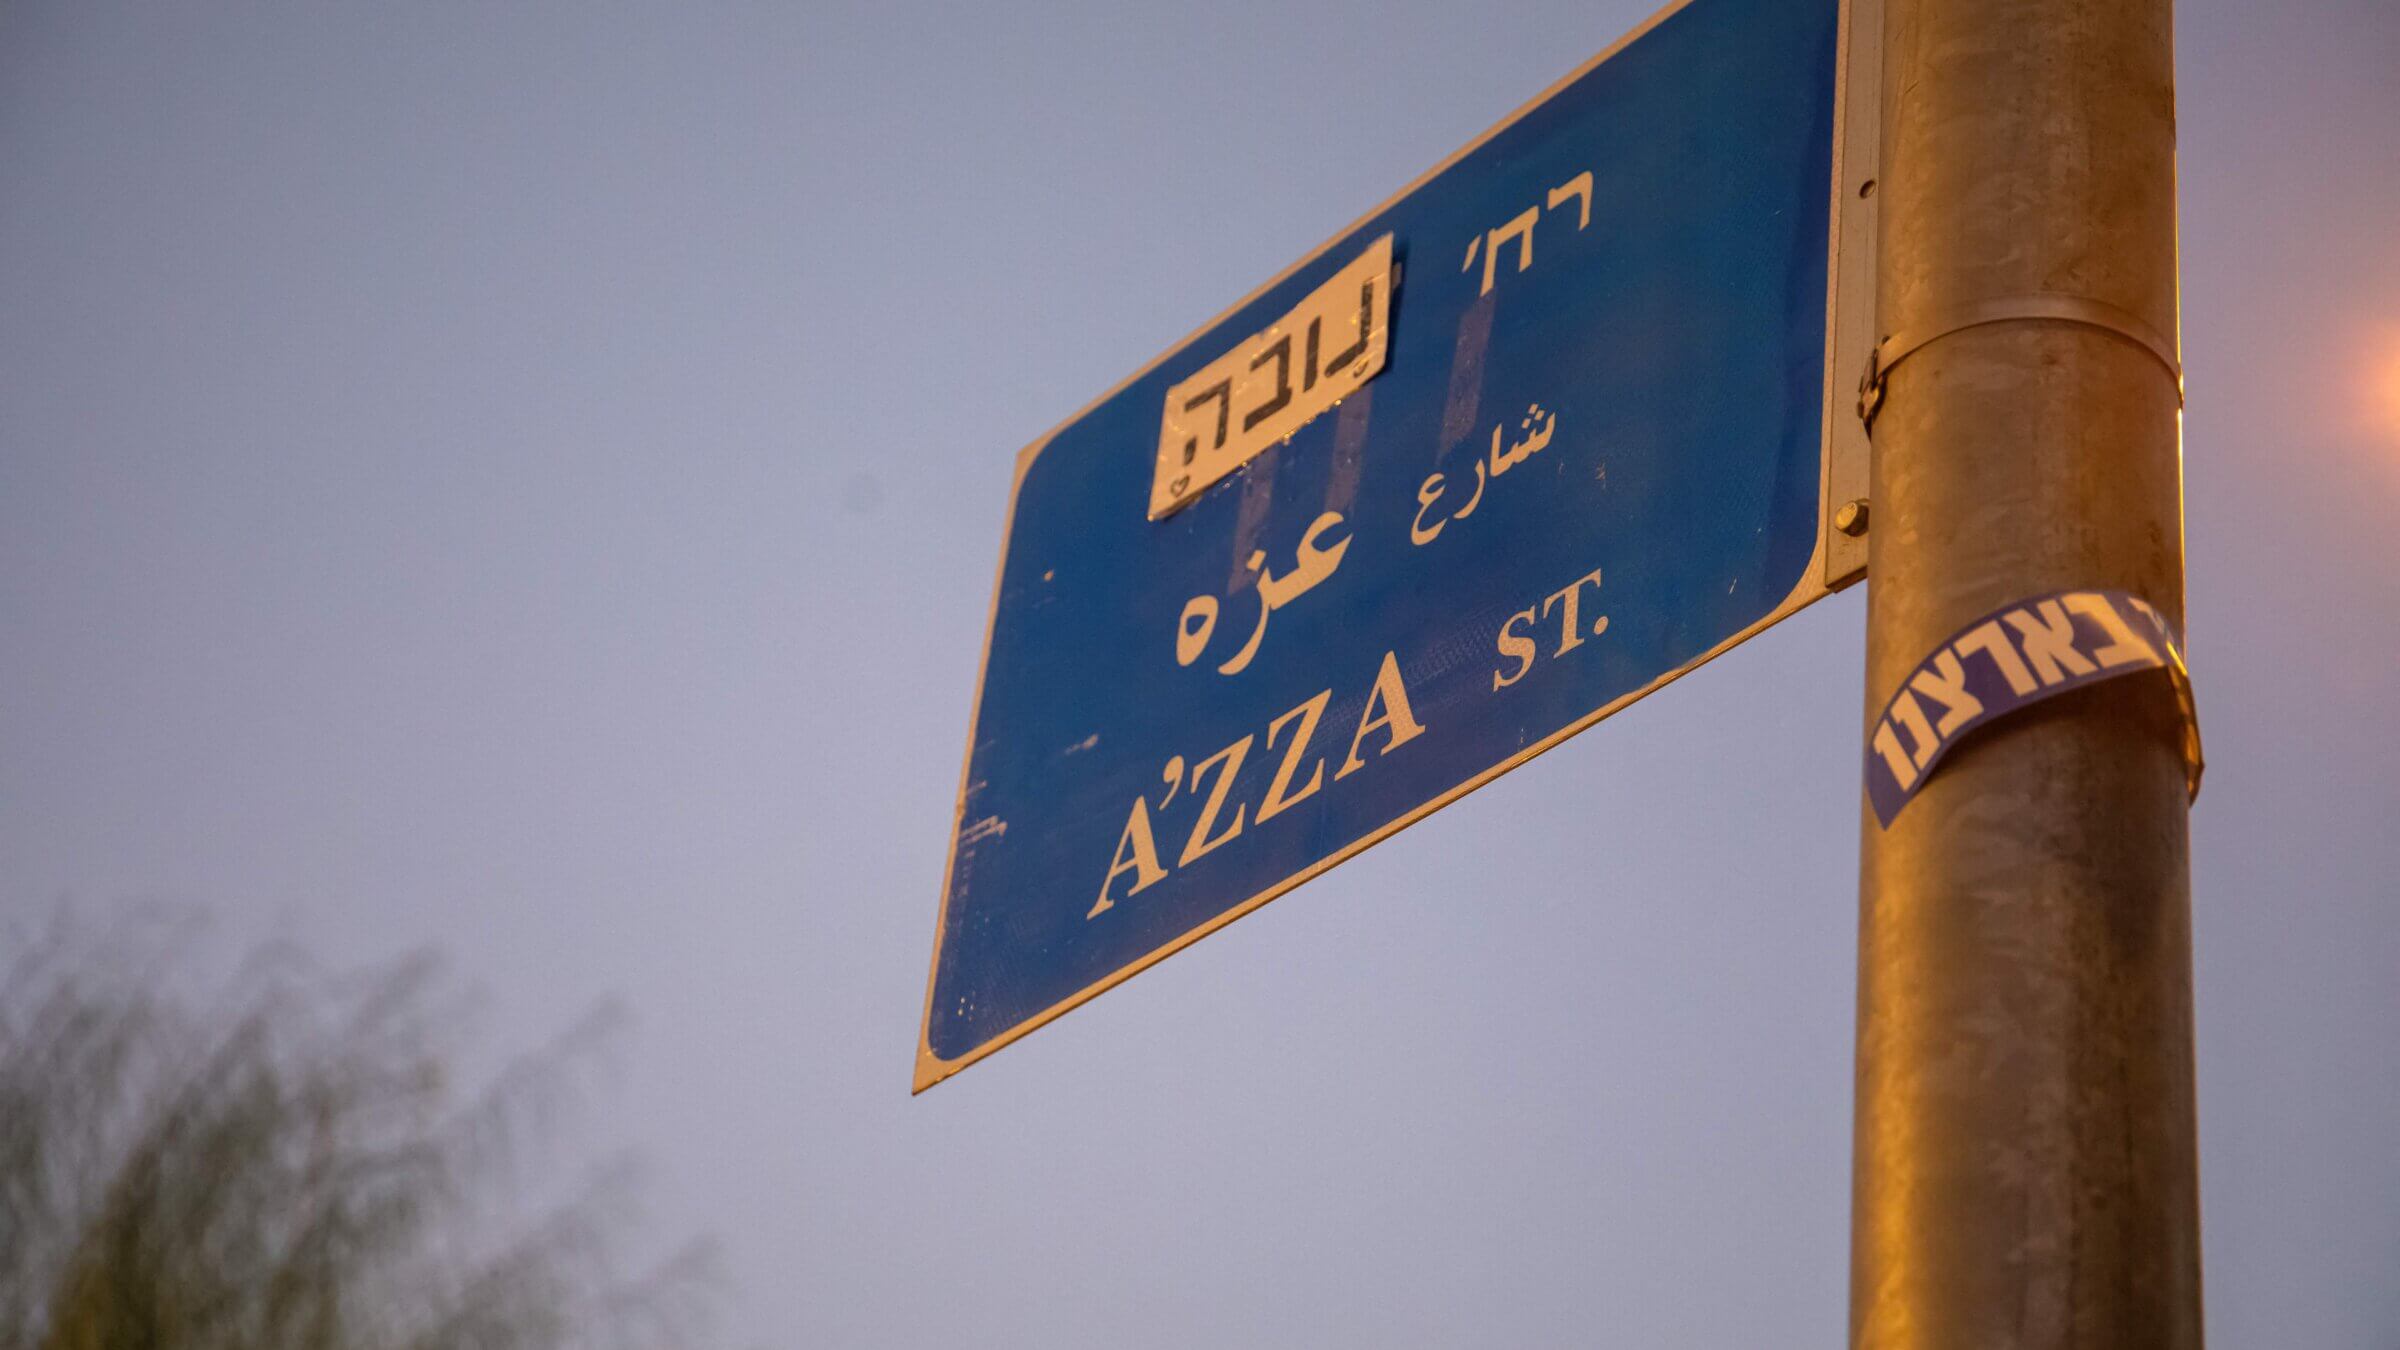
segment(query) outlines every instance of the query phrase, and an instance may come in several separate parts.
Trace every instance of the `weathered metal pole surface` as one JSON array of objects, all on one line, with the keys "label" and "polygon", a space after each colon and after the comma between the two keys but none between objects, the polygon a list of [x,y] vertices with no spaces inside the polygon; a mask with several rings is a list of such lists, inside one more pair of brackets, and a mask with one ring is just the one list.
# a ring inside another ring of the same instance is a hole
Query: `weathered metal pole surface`
[{"label": "weathered metal pole surface", "polygon": [[[1851,1343],[1876,1350],[2200,1346],[2202,1336],[2191,1012],[2187,800],[2173,701],[2148,674],[2074,691],[1994,724],[1962,743],[1888,830],[1864,821],[1851,1309]],[[1867,703],[1871,720],[1917,661],[1976,616],[2042,591],[2105,586],[2139,593],[2180,626],[2183,600],[2178,380],[2169,365],[2176,323],[2171,0],[1886,0],[1878,328],[1913,348],[1890,374],[1874,424]]]}]

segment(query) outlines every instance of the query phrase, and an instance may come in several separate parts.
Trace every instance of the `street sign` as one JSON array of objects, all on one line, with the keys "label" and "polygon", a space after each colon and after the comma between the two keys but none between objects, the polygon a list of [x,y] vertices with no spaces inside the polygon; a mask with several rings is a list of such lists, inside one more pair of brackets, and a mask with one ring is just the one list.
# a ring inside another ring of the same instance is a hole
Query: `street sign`
[{"label": "street sign", "polygon": [[1864,247],[1874,53],[1852,56],[1842,0],[1689,0],[1660,15],[1021,454],[969,746],[915,1073],[920,1090],[1549,747],[1852,579],[1864,568],[1864,542],[1827,526],[1828,505],[1864,496],[1864,447],[1847,399],[1872,339]]}]

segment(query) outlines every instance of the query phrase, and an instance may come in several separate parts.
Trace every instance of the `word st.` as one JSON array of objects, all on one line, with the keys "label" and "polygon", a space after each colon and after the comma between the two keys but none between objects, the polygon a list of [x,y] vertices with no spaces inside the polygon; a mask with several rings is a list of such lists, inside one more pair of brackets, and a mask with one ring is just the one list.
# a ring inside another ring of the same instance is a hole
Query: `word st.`
[{"label": "word st.", "polygon": [[1554,610],[1558,613],[1558,642],[1548,655],[1555,660],[1582,646],[1587,639],[1606,633],[1610,621],[1604,612],[1591,621],[1587,632],[1582,619],[1581,594],[1587,584],[1597,593],[1603,580],[1601,570],[1596,568],[1543,599],[1540,604],[1513,613],[1503,623],[1496,638],[1497,655],[1516,663],[1513,670],[1494,669],[1490,688],[1495,692],[1519,682],[1541,657],[1537,626],[1547,621]]}]

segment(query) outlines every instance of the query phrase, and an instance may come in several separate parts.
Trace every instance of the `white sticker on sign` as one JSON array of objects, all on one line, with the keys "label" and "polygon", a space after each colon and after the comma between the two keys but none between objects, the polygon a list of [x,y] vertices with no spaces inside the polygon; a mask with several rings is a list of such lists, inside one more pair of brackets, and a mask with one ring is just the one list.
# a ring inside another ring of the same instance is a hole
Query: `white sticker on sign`
[{"label": "white sticker on sign", "polygon": [[1149,515],[1153,521],[1171,514],[1267,448],[1283,440],[1357,390],[1382,369],[1386,358],[1392,275],[1392,236],[1386,234],[1281,318],[1166,392]]}]

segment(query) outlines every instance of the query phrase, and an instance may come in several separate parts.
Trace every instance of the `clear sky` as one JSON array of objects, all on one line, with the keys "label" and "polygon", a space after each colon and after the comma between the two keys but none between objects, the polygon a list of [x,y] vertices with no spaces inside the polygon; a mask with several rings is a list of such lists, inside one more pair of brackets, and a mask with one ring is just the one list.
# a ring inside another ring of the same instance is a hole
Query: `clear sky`
[{"label": "clear sky", "polygon": [[[284,4],[13,0],[0,22],[0,906],[163,896],[361,961],[435,942],[491,994],[490,1040],[528,1044],[611,992],[637,1017],[601,1127],[648,1150],[658,1225],[723,1241],[741,1342],[857,1346],[1838,1344],[1844,1319],[1863,596],[1842,595],[919,1099],[906,1086],[1013,452],[1642,19],[1648,3],[1428,4]],[[2400,805],[2400,157],[2400,12],[2387,0],[2187,0],[2179,7],[2191,652],[2211,768],[2193,823],[2208,1320],[2221,1345],[2400,1344]]]}]

